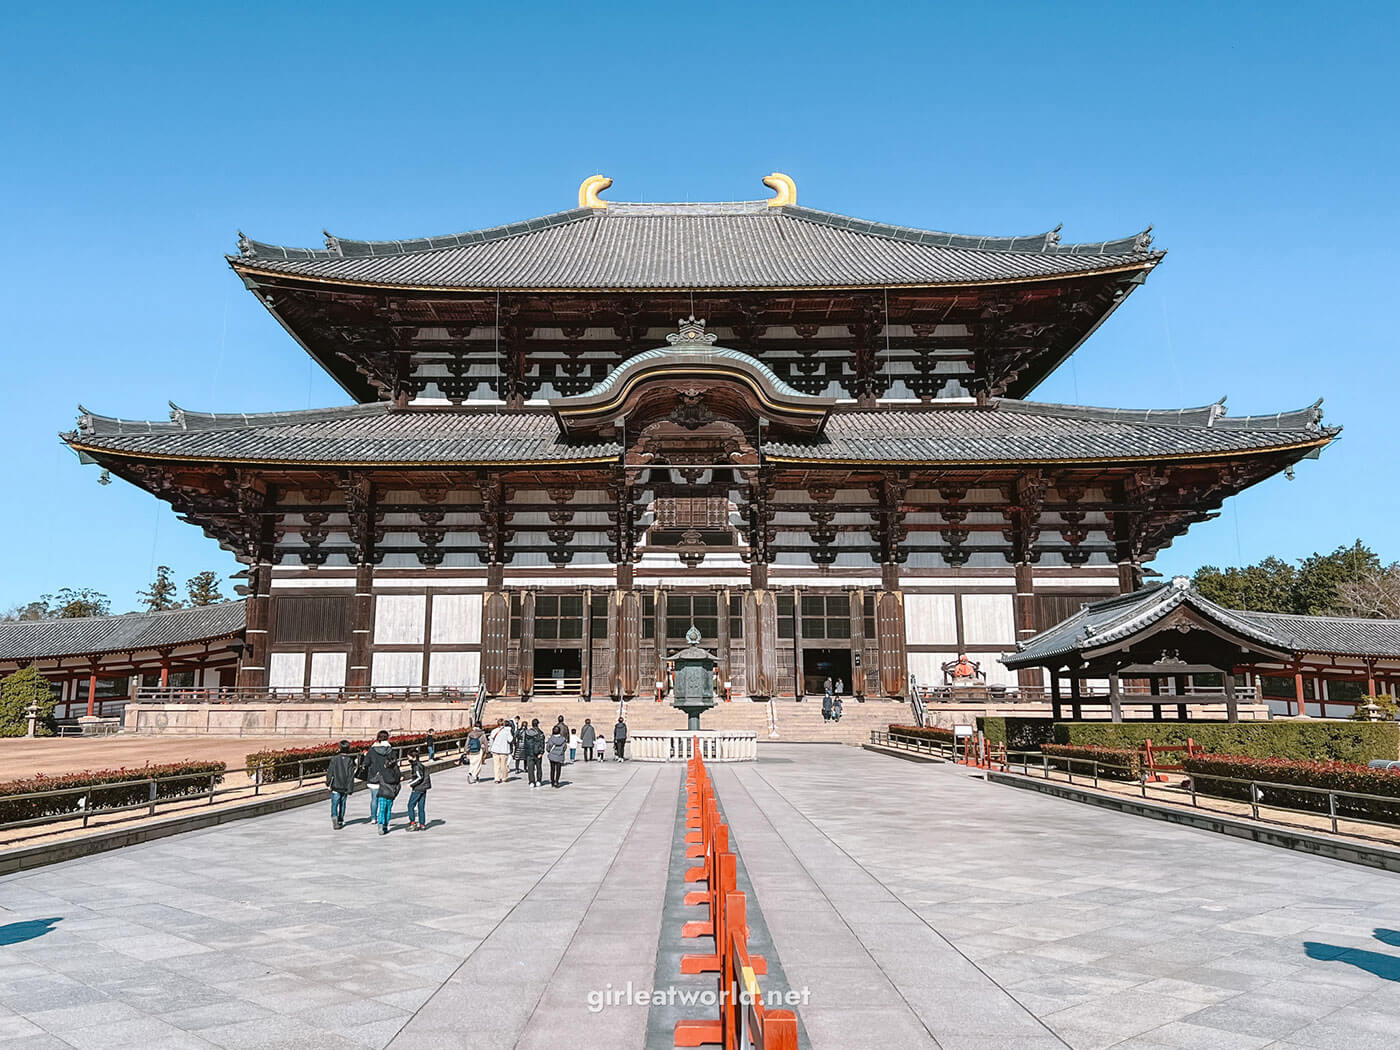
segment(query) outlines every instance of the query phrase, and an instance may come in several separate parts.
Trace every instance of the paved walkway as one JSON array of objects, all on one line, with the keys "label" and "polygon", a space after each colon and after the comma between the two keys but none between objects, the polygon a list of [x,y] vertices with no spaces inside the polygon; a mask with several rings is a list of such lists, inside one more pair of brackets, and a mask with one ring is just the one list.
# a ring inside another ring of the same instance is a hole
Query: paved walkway
[{"label": "paved walkway", "polygon": [[[859,1050],[863,1047],[1032,1048],[1392,1047],[1400,1030],[1400,909],[1400,877],[990,785],[951,767],[918,765],[834,745],[765,746],[758,764],[715,769],[715,780],[788,986],[810,994],[801,1018],[812,1050]],[[611,985],[650,988],[655,978],[681,771],[679,767],[576,764],[563,791],[465,783],[459,770],[438,775],[430,800],[431,831],[379,837],[358,822],[335,834],[318,805],[0,879],[0,1048],[273,1048],[643,1047],[649,1014],[644,1007],[589,1010],[589,995]],[[368,808],[363,795],[352,800],[352,819]]]}]

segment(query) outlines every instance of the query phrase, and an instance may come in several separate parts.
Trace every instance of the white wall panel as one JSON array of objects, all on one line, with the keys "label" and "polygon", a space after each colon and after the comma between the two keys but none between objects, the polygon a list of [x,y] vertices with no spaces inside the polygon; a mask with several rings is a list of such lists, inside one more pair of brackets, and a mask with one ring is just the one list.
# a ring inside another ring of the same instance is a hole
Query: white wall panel
[{"label": "white wall panel", "polygon": [[419,652],[376,652],[372,658],[371,683],[373,687],[391,688],[416,687],[421,685],[423,654]]},{"label": "white wall panel", "polygon": [[961,598],[963,615],[964,643],[968,645],[999,644],[1014,646],[1015,632],[1012,595],[964,594]]},{"label": "white wall panel", "polygon": [[957,647],[956,596],[952,594],[918,594],[905,592],[905,601],[907,642],[911,645],[926,644]]},{"label": "white wall panel", "polygon": [[299,652],[294,653],[271,653],[269,664],[269,687],[274,690],[301,690],[304,685],[306,654]]},{"label": "white wall panel", "polygon": [[346,680],[347,654],[343,652],[319,652],[311,654],[310,685],[311,690],[329,690],[343,688]]},{"label": "white wall panel", "polygon": [[426,611],[426,595],[380,595],[376,597],[374,635],[374,644],[423,644],[425,635]]},{"label": "white wall panel", "polygon": [[430,656],[428,685],[432,688],[454,687],[469,690],[475,689],[480,679],[480,652],[434,652]]},{"label": "white wall panel", "polygon": [[956,654],[951,652],[919,652],[909,651],[907,655],[907,669],[914,677],[917,685],[921,688],[941,687],[945,684],[942,668],[943,664],[956,658]]},{"label": "white wall panel", "polygon": [[481,594],[440,594],[433,597],[431,639],[433,645],[460,644],[480,644],[482,598]]}]

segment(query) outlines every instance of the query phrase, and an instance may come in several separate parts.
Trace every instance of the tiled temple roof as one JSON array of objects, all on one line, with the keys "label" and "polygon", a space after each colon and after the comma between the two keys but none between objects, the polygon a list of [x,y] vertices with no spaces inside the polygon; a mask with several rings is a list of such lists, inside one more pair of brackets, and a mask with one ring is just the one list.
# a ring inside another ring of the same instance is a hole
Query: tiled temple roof
[{"label": "tiled temple roof", "polygon": [[357,284],[411,287],[577,290],[764,288],[867,288],[1035,280],[1114,270],[1150,269],[1165,253],[1151,250],[1148,231],[1118,240],[1061,245],[1058,231],[1018,237],[984,237],[944,233],[867,221],[795,205],[776,207],[758,201],[709,204],[610,204],[605,208],[580,208],[517,223],[446,236],[383,242],[351,240],[327,235],[327,249],[291,248],[240,238],[240,254],[229,258],[235,269]]},{"label": "tiled temple roof", "polygon": [[0,623],[0,661],[8,662],[120,652],[153,650],[239,635],[245,628],[245,606],[242,600],[203,606],[156,612],[94,617],[65,618]]},{"label": "tiled temple roof", "polygon": [[[1338,430],[1321,426],[1316,409],[1264,418],[1276,423],[1269,427],[1248,416],[1231,421],[1219,406],[1185,410],[1109,410],[998,399],[985,406],[963,404],[833,412],[819,438],[765,443],[763,453],[772,461],[902,463],[972,463],[1105,462],[1214,457],[1322,447]],[[512,410],[497,406],[399,407],[377,404],[277,413],[216,415],[190,412],[173,406],[170,422],[129,421],[82,412],[78,429],[64,438],[84,455],[107,453],[120,457],[299,464],[480,464],[594,462],[618,457],[622,448],[614,441],[574,444],[561,437],[555,417],[544,407]]]}]

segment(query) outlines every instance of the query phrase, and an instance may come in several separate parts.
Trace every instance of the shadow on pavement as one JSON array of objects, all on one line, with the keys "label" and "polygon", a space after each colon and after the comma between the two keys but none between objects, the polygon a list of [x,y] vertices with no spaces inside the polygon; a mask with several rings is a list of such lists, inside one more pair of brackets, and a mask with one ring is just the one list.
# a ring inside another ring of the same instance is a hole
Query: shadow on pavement
[{"label": "shadow on pavement", "polygon": [[[1305,952],[1310,959],[1345,963],[1385,980],[1400,982],[1400,957],[1361,949],[1350,948],[1318,942],[1304,942]],[[1378,928],[1373,931],[1374,938],[1383,944],[1394,947],[1400,947],[1400,931]]]},{"label": "shadow on pavement", "polygon": [[20,921],[0,926],[0,945],[13,945],[37,938],[51,931],[54,925],[61,921],[61,917]]}]

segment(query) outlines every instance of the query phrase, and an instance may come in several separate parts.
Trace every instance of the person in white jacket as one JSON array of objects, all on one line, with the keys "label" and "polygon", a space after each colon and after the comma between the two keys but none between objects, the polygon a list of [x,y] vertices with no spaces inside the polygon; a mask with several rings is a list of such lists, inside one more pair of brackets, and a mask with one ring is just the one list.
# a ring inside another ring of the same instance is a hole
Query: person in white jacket
[{"label": "person in white jacket", "polygon": [[504,723],[491,733],[490,742],[490,750],[493,758],[495,779],[495,783],[505,783],[509,776],[509,766],[513,743],[513,733],[509,723]]}]

